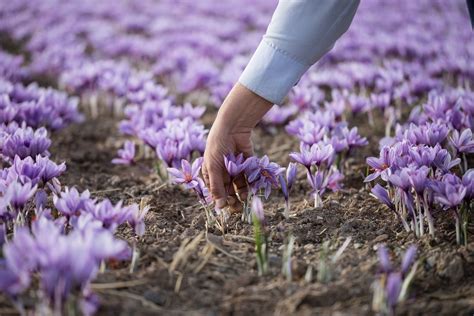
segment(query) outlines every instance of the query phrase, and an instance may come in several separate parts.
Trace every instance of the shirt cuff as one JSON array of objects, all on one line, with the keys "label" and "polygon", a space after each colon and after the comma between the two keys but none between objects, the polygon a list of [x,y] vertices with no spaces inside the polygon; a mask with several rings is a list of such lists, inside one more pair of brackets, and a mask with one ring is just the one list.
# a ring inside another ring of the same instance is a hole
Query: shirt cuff
[{"label": "shirt cuff", "polygon": [[275,104],[281,104],[283,100],[290,90],[298,81],[310,66],[294,58],[284,51],[263,39],[260,43],[254,54],[239,79],[239,83],[263,98]]}]

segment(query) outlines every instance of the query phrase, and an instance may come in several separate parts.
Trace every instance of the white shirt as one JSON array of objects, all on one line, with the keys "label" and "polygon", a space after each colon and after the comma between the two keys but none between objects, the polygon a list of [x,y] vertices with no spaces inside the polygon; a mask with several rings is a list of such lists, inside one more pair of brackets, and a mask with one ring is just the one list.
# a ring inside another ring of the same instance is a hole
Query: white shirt
[{"label": "white shirt", "polygon": [[239,79],[240,83],[263,98],[276,104],[280,104],[289,91],[309,68],[334,46],[335,41],[347,30],[352,21],[360,1],[356,0],[280,0],[265,34],[250,61]]}]

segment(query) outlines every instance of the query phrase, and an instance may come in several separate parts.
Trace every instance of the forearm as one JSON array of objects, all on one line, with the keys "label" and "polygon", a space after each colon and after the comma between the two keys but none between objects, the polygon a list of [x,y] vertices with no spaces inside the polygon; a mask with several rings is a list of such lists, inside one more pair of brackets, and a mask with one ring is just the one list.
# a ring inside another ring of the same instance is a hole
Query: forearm
[{"label": "forearm", "polygon": [[318,61],[324,54],[332,48],[335,42],[348,28],[358,7],[359,0],[340,0],[336,1],[330,0],[280,0],[266,33],[248,65],[239,79],[241,84],[265,99],[276,104],[280,104],[286,95],[311,65]]}]

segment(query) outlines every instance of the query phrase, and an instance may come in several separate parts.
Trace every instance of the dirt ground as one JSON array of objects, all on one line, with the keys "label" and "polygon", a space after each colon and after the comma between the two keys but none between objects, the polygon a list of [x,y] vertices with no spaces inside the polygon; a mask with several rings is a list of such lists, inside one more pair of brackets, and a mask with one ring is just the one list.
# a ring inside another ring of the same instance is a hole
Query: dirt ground
[{"label": "dirt ground", "polygon": [[[357,315],[371,315],[372,284],[377,270],[376,244],[386,243],[392,251],[399,251],[414,243],[418,244],[420,264],[410,291],[409,300],[396,311],[399,315],[472,315],[474,311],[474,240],[466,247],[456,246],[451,218],[443,218],[443,225],[438,224],[437,239],[423,238],[419,240],[407,234],[391,212],[370,196],[362,181],[365,172],[364,157],[375,153],[376,147],[364,149],[351,163],[344,189],[338,193],[327,195],[323,208],[313,209],[305,181],[299,181],[291,194],[291,217],[287,221],[282,217],[283,197],[275,193],[265,205],[265,212],[268,219],[270,268],[269,274],[258,278],[252,236],[252,226],[240,221],[240,215],[232,215],[226,236],[212,229],[205,235],[204,215],[194,195],[160,181],[153,169],[153,160],[143,160],[131,167],[110,164],[121,142],[116,126],[119,119],[101,118],[72,126],[54,135],[52,152],[54,161],[67,161],[68,170],[61,180],[64,185],[75,185],[81,189],[88,189],[97,197],[107,197],[114,201],[121,199],[128,203],[144,201],[152,207],[146,220],[147,229],[144,237],[138,241],[140,256],[136,271],[131,275],[128,263],[109,264],[107,271],[99,276],[93,287],[102,300],[99,315]],[[275,136],[260,130],[255,135],[256,151],[260,154],[267,153],[275,161],[286,165],[289,151],[297,148],[297,141],[280,130]],[[349,236],[353,239],[333,268],[333,280],[326,284],[315,281],[317,272],[320,250],[324,241],[329,240],[332,254]],[[287,281],[281,274],[283,246],[290,231],[296,239],[293,257],[293,281]],[[132,244],[132,233],[128,227],[118,233]],[[312,282],[305,281],[304,275],[310,265],[313,270]],[[367,127],[361,130],[367,136],[371,129]],[[375,144],[376,137],[370,136],[371,144]]]}]

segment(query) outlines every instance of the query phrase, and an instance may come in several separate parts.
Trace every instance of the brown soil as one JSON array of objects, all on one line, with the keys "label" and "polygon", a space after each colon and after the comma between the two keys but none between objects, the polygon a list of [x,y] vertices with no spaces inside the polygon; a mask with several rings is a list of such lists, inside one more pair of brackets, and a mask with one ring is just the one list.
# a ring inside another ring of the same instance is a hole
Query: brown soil
[{"label": "brown soil", "polygon": [[[361,315],[371,314],[371,286],[377,270],[376,244],[385,243],[400,256],[400,251],[413,243],[418,244],[420,264],[407,302],[398,309],[397,314],[420,315],[471,315],[474,311],[474,241],[466,247],[457,246],[452,233],[454,229],[450,219],[443,215],[443,224],[438,224],[437,239],[425,238],[418,240],[404,232],[400,224],[389,211],[369,195],[362,182],[364,171],[364,156],[376,152],[376,147],[366,149],[351,163],[344,190],[336,194],[328,194],[323,208],[314,209],[303,180],[292,191],[292,217],[286,221],[281,214],[283,198],[275,193],[265,205],[269,232],[270,273],[258,278],[252,238],[252,227],[240,221],[240,216],[234,215],[230,220],[228,233],[224,237],[216,230],[210,229],[206,237],[204,216],[194,195],[175,186],[163,184],[153,171],[153,162],[144,160],[131,167],[115,166],[110,163],[121,143],[116,129],[117,119],[100,119],[73,126],[55,135],[52,150],[55,161],[65,160],[69,168],[62,180],[64,185],[75,185],[82,189],[88,189],[96,196],[107,197],[115,201],[121,199],[128,203],[146,201],[152,208],[146,219],[147,228],[145,236],[137,243],[141,254],[135,274],[130,274],[126,265],[108,270],[97,279],[94,286],[101,299],[100,315],[256,315],[293,315]],[[305,282],[304,275],[310,264],[316,276],[322,242],[330,240],[333,253],[349,235],[353,240],[338,262],[334,265],[333,280],[326,284],[315,281]],[[257,153],[269,153],[271,158],[283,164],[288,161],[288,151],[298,148],[296,142],[281,130],[275,136],[258,130],[255,140]],[[281,274],[283,246],[289,231],[297,238],[293,258],[293,281],[287,281]],[[132,242],[130,228],[125,228],[118,232],[120,236]],[[184,256],[183,260],[172,263],[177,252]],[[371,127],[363,127],[361,132],[368,135]]]}]

